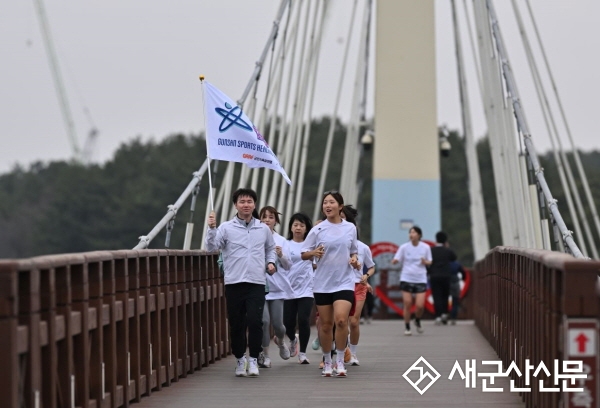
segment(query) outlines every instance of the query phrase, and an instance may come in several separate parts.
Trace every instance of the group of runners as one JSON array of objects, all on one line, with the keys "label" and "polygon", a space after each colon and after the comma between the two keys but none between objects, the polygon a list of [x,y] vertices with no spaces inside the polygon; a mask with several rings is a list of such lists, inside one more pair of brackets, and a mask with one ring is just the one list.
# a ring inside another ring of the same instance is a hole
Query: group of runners
[{"label": "group of runners", "polygon": [[[347,376],[346,364],[359,365],[357,353],[360,331],[360,316],[367,292],[372,289],[367,279],[376,272],[369,247],[358,240],[356,222],[357,210],[345,205],[343,197],[338,191],[325,191],[322,198],[322,219],[314,227],[309,217],[301,213],[292,214],[287,224],[286,239],[275,231],[276,225],[281,223],[280,215],[274,207],[267,206],[256,212],[257,195],[252,189],[239,189],[233,193],[232,201],[237,211],[236,216],[217,227],[215,212],[209,214],[206,247],[209,251],[221,251],[232,352],[237,359],[235,376],[259,376],[259,368],[271,367],[270,346],[270,327],[273,327],[275,343],[283,360],[297,357],[299,364],[309,364],[306,351],[310,338],[310,317],[315,303],[318,315],[318,342],[322,350],[322,376]],[[335,362],[331,359],[335,347]]]},{"label": "group of runners", "polygon": [[[231,198],[238,214],[217,228],[215,212],[209,215],[206,246],[209,251],[221,251],[223,272],[232,351],[237,360],[235,376],[259,376],[259,368],[271,368],[271,326],[275,335],[273,339],[283,360],[297,357],[299,364],[310,364],[306,352],[310,336],[310,321],[313,305],[316,305],[318,337],[313,343],[314,350],[321,348],[323,354],[319,367],[323,376],[347,377],[347,365],[360,365],[357,353],[360,334],[360,317],[368,292],[372,290],[368,280],[376,271],[369,247],[359,240],[356,225],[357,210],[344,202],[342,195],[336,190],[323,192],[321,207],[323,217],[314,224],[304,213],[295,213],[289,219],[284,237],[274,230],[282,221],[276,208],[267,206],[256,212],[257,195],[252,189],[238,189]],[[400,286],[403,296],[405,335],[412,335],[411,327],[413,299],[415,304],[414,321],[417,333],[423,333],[421,318],[423,314],[428,280],[428,268],[432,275],[432,287],[441,288],[436,300],[436,322],[446,319],[450,264],[457,257],[447,247],[447,236],[438,234],[438,245],[433,249],[421,241],[422,231],[415,225],[409,232],[409,242],[401,245],[392,260],[392,264],[402,263]]]}]

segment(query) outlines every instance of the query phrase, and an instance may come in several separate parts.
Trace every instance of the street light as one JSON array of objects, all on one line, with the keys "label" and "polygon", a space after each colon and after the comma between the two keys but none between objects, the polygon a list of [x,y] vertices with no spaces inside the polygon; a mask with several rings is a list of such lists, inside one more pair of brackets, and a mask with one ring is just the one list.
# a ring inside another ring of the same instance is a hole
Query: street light
[{"label": "street light", "polygon": [[444,125],[441,130],[441,134],[439,136],[440,151],[442,156],[444,157],[448,157],[450,153],[451,147],[451,145],[448,139],[450,135],[448,129],[446,125]]},{"label": "street light", "polygon": [[366,151],[370,150],[372,145],[374,141],[374,132],[371,130],[366,130],[366,131],[361,138],[360,141],[363,146],[364,150]]}]

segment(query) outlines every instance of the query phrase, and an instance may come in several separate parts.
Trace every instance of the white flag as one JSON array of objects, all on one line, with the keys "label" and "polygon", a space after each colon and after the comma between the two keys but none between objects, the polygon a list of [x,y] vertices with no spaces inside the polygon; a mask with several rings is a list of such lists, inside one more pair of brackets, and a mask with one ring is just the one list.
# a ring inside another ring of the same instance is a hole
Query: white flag
[{"label": "white flag", "polygon": [[208,157],[211,159],[244,163],[251,168],[264,167],[280,172],[287,183],[291,185],[291,181],[275,155],[261,134],[239,107],[227,96],[208,82],[204,80],[205,92],[205,112],[207,124],[206,133]]}]

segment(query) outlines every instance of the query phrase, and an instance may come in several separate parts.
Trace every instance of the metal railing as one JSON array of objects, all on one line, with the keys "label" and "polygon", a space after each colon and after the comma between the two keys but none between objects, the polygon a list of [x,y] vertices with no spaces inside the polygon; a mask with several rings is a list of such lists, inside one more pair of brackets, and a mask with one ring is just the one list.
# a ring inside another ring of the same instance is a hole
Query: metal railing
[{"label": "metal railing", "polygon": [[83,407],[125,407],[147,396],[228,355],[229,347],[223,283],[219,275],[216,255],[200,251],[164,250],[125,250],[49,256],[18,260],[0,261],[0,360],[4,365],[0,373],[0,395],[3,407]]},{"label": "metal railing", "polygon": [[[598,406],[599,391],[598,360],[598,330],[600,314],[600,303],[597,288],[600,263],[576,259],[567,254],[548,251],[508,247],[496,247],[482,260],[476,263],[473,279],[474,312],[476,324],[495,350],[506,368],[514,361],[524,375],[518,375],[512,370],[510,378],[518,388],[530,388],[531,392],[521,392],[527,407],[544,407],[573,406],[568,403],[573,398],[589,401],[592,407]],[[537,368],[542,361],[552,373],[554,361],[583,361],[584,371],[589,375],[586,381],[569,384],[573,389],[583,385],[584,391],[580,393],[564,393],[561,382],[555,384],[556,377],[539,376],[534,378],[529,374],[530,384],[525,384],[526,359]],[[561,392],[546,392],[541,390],[542,384],[546,388],[559,387]],[[584,337],[576,336],[579,331]],[[575,341],[583,344],[570,344]]]}]

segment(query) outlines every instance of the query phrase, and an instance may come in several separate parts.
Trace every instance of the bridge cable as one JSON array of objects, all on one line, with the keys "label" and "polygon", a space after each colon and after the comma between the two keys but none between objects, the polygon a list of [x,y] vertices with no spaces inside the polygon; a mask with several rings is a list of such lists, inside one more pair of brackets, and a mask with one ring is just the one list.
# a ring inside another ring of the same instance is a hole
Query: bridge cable
[{"label": "bridge cable", "polygon": [[452,14],[453,21],[459,90],[459,96],[462,108],[461,114],[465,143],[465,152],[467,161],[468,179],[468,186],[470,201],[471,231],[474,255],[475,260],[482,259],[489,250],[489,241],[486,216],[479,169],[479,165],[476,147],[473,136],[469,98],[466,77],[464,70],[464,64],[460,30],[456,9],[455,0],[451,0]]},{"label": "bridge cable", "polygon": [[595,202],[590,189],[587,176],[581,162],[579,152],[576,147],[558,90],[545,50],[538,28],[536,21],[533,14],[529,0],[526,0],[526,4],[528,8],[529,13],[536,36],[549,78],[551,82],[555,97],[572,150],[574,159],[586,197],[596,229],[596,233],[600,238],[600,219],[596,207]]},{"label": "bridge cable", "polygon": [[[571,169],[570,165],[560,140],[559,134],[542,81],[522,19],[516,3],[512,0],[512,4],[521,35],[532,76],[533,76],[537,96],[542,110],[545,123],[547,129],[559,175],[560,180],[563,188],[574,227],[577,234],[582,237],[580,242],[582,251],[586,256],[587,249],[580,226],[579,217],[584,221],[583,225],[587,238],[591,245],[593,257],[597,259],[598,255],[589,226],[589,223],[585,222],[586,217]],[[559,155],[555,144],[555,138],[558,145],[558,149]],[[575,199],[575,203],[576,207],[574,207],[572,193]]]},{"label": "bridge cable", "polygon": [[557,226],[559,230],[566,249],[577,258],[585,258],[581,251],[573,239],[572,232],[568,230],[561,215],[556,202],[552,195],[545,178],[543,169],[540,165],[523,111],[515,80],[508,61],[495,10],[491,0],[486,0],[492,31],[499,57],[500,57],[502,70],[505,80],[505,85],[513,106],[514,112],[520,132],[523,135],[526,151],[532,163],[536,176]]},{"label": "bridge cable", "polygon": [[330,123],[324,155],[323,164],[315,199],[315,204],[313,212],[313,220],[317,219],[320,211],[322,194],[324,188],[329,165],[335,127],[336,127],[338,110],[341,97],[341,93],[344,83],[345,71],[347,64],[350,41],[351,34],[353,29],[353,23],[355,18],[357,6],[357,0],[355,0],[353,6],[347,37],[347,41],[342,62],[342,66],[336,99],[334,109],[330,119]]}]

